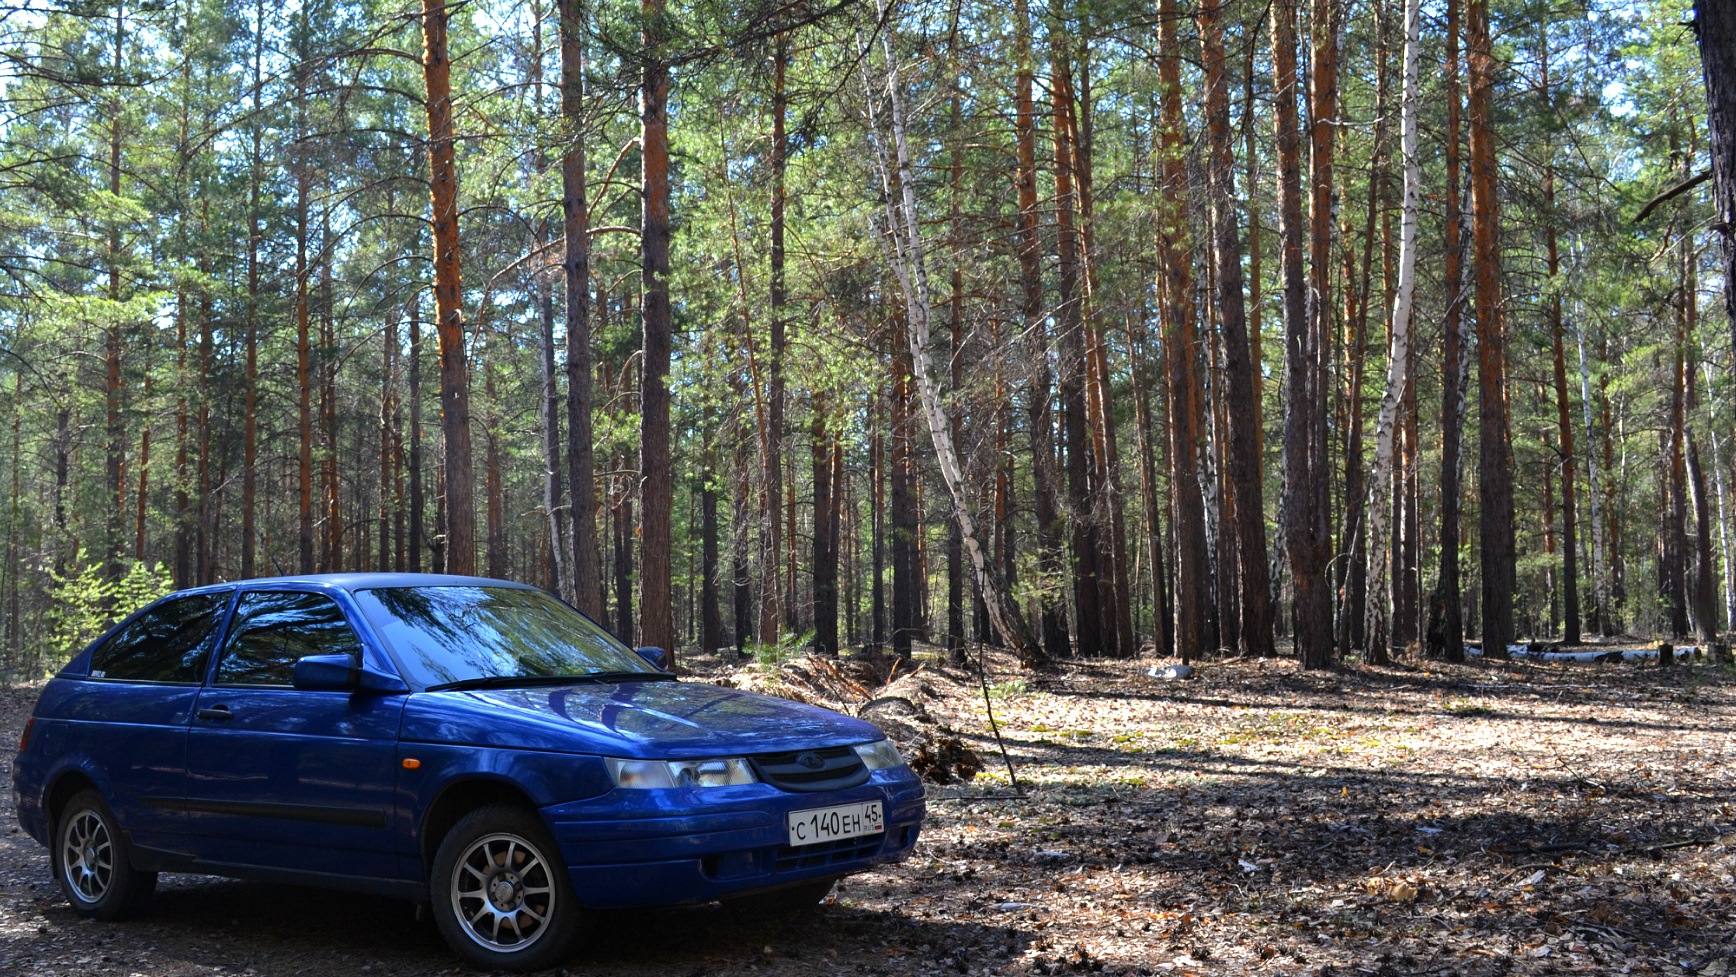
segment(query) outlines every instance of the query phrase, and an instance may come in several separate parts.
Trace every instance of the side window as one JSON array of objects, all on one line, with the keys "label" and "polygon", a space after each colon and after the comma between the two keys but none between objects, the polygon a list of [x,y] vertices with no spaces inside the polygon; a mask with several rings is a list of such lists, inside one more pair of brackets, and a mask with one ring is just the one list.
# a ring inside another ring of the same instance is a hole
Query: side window
[{"label": "side window", "polygon": [[362,650],[359,640],[336,602],[321,594],[300,592],[250,592],[241,596],[230,635],[218,663],[217,683],[233,685],[291,685],[295,661],[307,655],[348,654],[359,658]]},{"label": "side window", "polygon": [[91,678],[155,682],[198,683],[203,681],[229,592],[194,595],[166,600],[127,625],[94,651],[90,668]]}]

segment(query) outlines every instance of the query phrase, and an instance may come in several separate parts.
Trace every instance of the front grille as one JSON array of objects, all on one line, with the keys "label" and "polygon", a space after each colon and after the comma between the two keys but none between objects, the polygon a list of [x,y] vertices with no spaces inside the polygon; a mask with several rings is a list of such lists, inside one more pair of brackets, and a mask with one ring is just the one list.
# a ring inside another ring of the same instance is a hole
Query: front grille
[{"label": "front grille", "polygon": [[794,848],[786,845],[779,848],[774,869],[779,872],[817,868],[849,862],[878,854],[885,840],[885,835],[878,834],[872,836],[842,839]]},{"label": "front grille", "polygon": [[854,750],[848,747],[827,748],[755,755],[748,758],[761,781],[791,792],[815,792],[842,789],[860,785],[869,779],[870,773]]}]

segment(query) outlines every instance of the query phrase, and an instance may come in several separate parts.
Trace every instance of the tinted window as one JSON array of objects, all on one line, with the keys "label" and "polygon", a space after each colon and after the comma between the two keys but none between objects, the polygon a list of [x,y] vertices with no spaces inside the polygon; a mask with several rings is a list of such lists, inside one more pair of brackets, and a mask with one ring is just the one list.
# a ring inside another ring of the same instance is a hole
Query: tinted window
[{"label": "tinted window", "polygon": [[407,679],[422,687],[486,677],[534,677],[579,676],[603,672],[659,673],[617,639],[567,605],[541,591],[527,588],[459,586],[371,589],[356,592],[357,601],[383,640],[397,653]]},{"label": "tinted window", "polygon": [[223,684],[268,685],[291,685],[295,661],[307,655],[348,654],[359,658],[362,645],[337,604],[325,595],[300,592],[249,592],[240,598],[231,632],[218,665],[217,682]]},{"label": "tinted window", "polygon": [[172,598],[164,601],[129,623],[95,651],[91,663],[90,677],[123,680],[192,683],[202,682],[229,593],[214,593]]}]

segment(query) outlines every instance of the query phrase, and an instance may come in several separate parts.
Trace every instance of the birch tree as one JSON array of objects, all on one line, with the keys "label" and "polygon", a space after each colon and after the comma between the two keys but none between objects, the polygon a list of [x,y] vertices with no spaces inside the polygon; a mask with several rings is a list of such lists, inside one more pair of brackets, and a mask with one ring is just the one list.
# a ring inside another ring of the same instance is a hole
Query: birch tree
[{"label": "birch tree", "polygon": [[[959,530],[993,625],[1005,643],[1028,668],[1044,665],[1047,659],[1019,609],[988,562],[980,542],[971,509],[972,492],[966,484],[935,374],[931,352],[930,295],[924,256],[897,58],[889,26],[881,35],[881,48],[886,62],[885,93],[890,119],[888,138],[881,133],[872,85],[867,93],[871,127],[884,202],[885,229],[892,248],[893,268],[904,302],[906,333],[918,396]],[[887,0],[877,0],[877,12],[883,24],[887,20]],[[862,69],[866,81],[866,49]]]},{"label": "birch tree", "polygon": [[1389,500],[1395,433],[1400,403],[1409,376],[1410,338],[1414,302],[1418,211],[1421,173],[1418,157],[1418,79],[1420,0],[1404,0],[1403,89],[1401,107],[1401,149],[1403,176],[1399,261],[1391,324],[1391,346],[1386,382],[1377,423],[1375,454],[1369,488],[1368,516],[1370,521],[1367,595],[1365,609],[1365,638],[1368,653],[1373,660],[1385,660],[1388,638],[1387,559]]}]

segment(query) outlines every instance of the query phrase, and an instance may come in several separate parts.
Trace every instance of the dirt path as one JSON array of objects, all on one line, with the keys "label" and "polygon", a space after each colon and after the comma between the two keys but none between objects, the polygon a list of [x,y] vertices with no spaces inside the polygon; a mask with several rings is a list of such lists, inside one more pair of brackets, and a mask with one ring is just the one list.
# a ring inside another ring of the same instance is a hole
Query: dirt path
[{"label": "dirt path", "polygon": [[[1736,674],[1699,664],[1674,668],[1477,663],[1302,674],[1287,662],[1209,663],[1190,681],[1151,681],[1136,663],[1083,663],[1050,677],[1025,676],[1003,663],[991,664],[990,699],[1026,796],[1016,797],[988,732],[977,676],[929,665],[887,689],[985,754],[986,768],[972,783],[933,786],[927,832],[910,862],[847,880],[813,920],[751,919],[719,907],[610,916],[569,973],[633,975],[988,974],[1727,974],[1736,945],[1728,919],[1736,899],[1733,716]],[[152,915],[136,922],[98,925],[75,917],[49,881],[45,851],[15,829],[10,792],[0,795],[0,975],[449,974],[457,963],[404,904],[285,886],[166,877]],[[791,680],[815,669],[774,672],[701,661],[699,677],[760,686],[790,679],[798,694],[848,703],[855,691]],[[35,691],[0,689],[0,732],[5,770]]]}]

